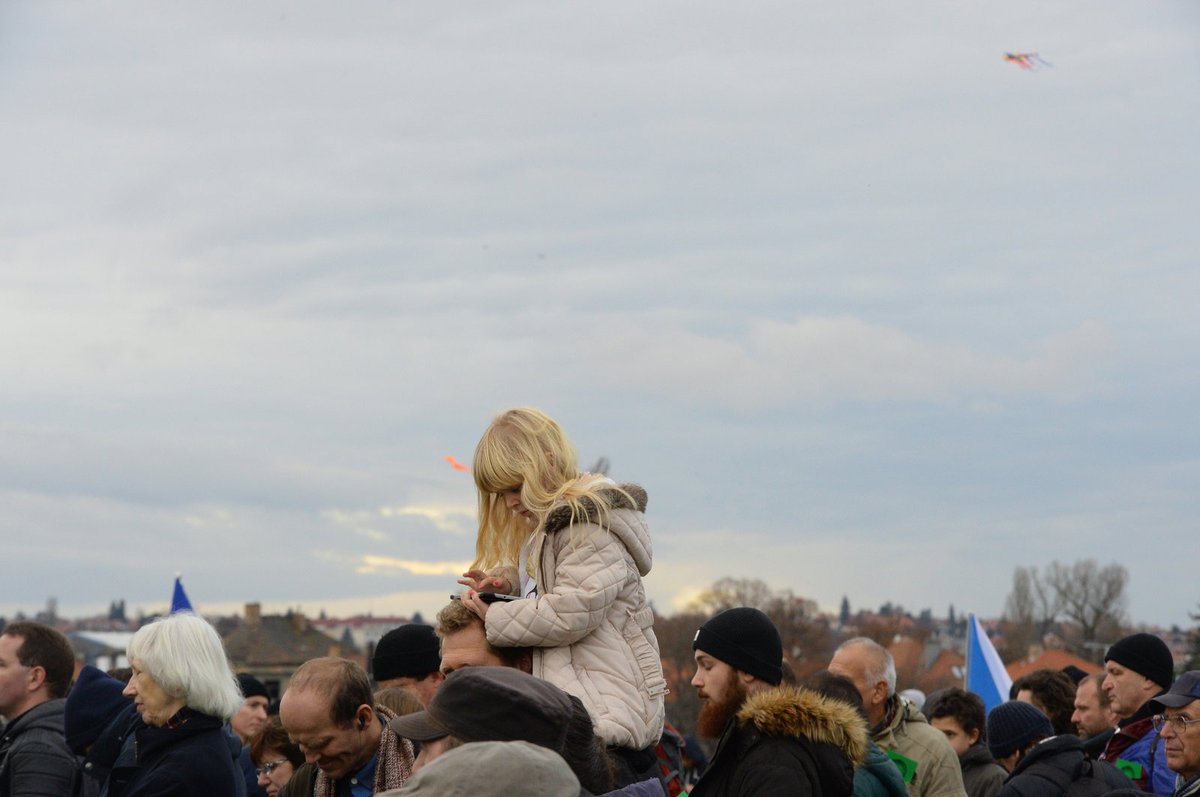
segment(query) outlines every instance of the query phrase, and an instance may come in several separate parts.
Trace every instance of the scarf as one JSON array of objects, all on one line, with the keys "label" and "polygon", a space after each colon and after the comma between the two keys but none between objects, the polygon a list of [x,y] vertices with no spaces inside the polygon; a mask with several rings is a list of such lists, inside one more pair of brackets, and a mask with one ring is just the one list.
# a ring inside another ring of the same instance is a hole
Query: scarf
[{"label": "scarf", "polygon": [[[401,788],[411,778],[414,758],[411,742],[396,735],[391,726],[392,722],[397,716],[392,710],[377,704],[373,710],[383,721],[373,788],[373,793],[377,794],[388,790]],[[312,797],[336,797],[336,782],[318,770]]]}]

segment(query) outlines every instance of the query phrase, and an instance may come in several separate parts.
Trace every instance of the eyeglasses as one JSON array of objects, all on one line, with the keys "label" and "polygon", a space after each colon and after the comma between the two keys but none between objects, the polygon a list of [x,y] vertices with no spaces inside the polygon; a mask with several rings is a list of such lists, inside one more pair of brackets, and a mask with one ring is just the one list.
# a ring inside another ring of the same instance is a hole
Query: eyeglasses
[{"label": "eyeglasses", "polygon": [[255,768],[255,771],[258,776],[270,775],[273,770],[286,763],[288,763],[288,759],[282,758],[277,760],[265,763]]},{"label": "eyeglasses", "polygon": [[1181,714],[1171,715],[1160,714],[1152,716],[1152,723],[1155,731],[1161,732],[1168,723],[1172,726],[1173,731],[1179,734],[1184,733],[1189,725],[1200,723],[1200,718],[1194,719],[1190,719]]}]

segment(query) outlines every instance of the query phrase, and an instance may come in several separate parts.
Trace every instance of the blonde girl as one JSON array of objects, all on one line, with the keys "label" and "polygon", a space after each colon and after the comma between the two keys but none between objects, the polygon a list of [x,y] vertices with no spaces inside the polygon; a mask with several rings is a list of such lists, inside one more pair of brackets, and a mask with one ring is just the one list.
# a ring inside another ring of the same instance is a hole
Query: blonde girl
[{"label": "blonde girl", "polygon": [[[652,548],[645,519],[646,493],[638,485],[620,485],[601,475],[579,472],[574,448],[560,426],[542,411],[523,406],[500,413],[486,430],[475,451],[473,472],[478,492],[480,518],[475,562],[459,582],[469,587],[461,600],[484,620],[487,639],[495,647],[535,647],[532,672],[580,698],[591,714],[598,733],[618,756],[639,760],[658,743],[662,732],[666,686],[642,579],[652,568]],[[481,590],[522,596],[525,600],[486,603],[477,596]]]}]

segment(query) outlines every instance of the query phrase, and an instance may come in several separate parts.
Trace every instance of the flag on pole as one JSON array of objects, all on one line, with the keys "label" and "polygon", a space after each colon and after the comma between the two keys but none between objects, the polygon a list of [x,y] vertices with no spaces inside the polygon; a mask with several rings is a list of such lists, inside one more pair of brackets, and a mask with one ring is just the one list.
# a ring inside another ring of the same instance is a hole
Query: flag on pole
[{"label": "flag on pole", "polygon": [[193,608],[184,590],[181,580],[181,575],[177,574],[175,580],[173,595],[171,601],[170,614],[174,614],[181,611],[194,612]]},{"label": "flag on pole", "polygon": [[996,706],[1007,701],[1012,682],[997,652],[974,614],[970,614],[968,629],[966,690],[980,695],[988,712]]}]

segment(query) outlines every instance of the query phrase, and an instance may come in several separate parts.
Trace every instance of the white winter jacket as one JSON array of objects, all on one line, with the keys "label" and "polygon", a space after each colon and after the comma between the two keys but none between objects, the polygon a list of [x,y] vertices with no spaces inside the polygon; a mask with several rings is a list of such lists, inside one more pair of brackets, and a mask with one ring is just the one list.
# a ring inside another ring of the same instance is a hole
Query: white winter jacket
[{"label": "white winter jacket", "polygon": [[621,485],[637,504],[633,506],[618,493],[606,528],[589,521],[570,525],[569,506],[553,508],[532,542],[531,557],[537,563],[537,598],[490,605],[485,622],[488,641],[496,647],[534,647],[533,673],[579,697],[592,716],[598,734],[607,744],[640,750],[658,743],[663,729],[665,684],[653,620],[641,579],[651,570],[652,549],[644,514],[647,493],[638,485]]}]

